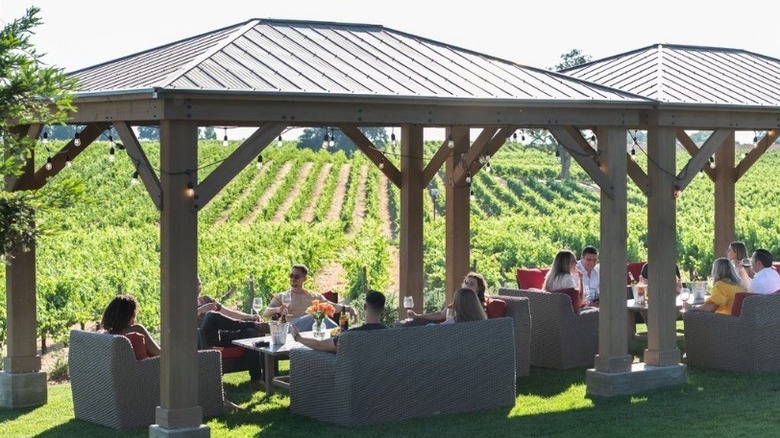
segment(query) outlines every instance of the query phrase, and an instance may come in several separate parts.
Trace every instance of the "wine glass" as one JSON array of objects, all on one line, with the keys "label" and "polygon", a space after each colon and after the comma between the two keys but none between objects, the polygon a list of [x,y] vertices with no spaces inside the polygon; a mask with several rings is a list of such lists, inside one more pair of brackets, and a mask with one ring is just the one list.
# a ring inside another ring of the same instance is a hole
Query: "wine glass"
[{"label": "wine glass", "polygon": [[743,258],[741,261],[742,266],[746,267],[744,268],[749,268],[752,266],[751,259],[749,258]]},{"label": "wine glass", "polygon": [[447,307],[446,310],[446,319],[447,321],[451,321],[454,320],[455,314],[455,312],[453,308]]},{"label": "wine glass", "polygon": [[263,299],[260,297],[256,297],[253,299],[252,306],[253,311],[254,310],[255,314],[260,315],[260,312],[263,308]]},{"label": "wine glass", "polygon": [[287,293],[282,294],[281,299],[281,300],[283,304],[287,309],[288,313],[288,315],[292,315],[291,314],[289,310],[289,307],[291,303],[291,296],[289,292]]},{"label": "wine glass", "polygon": [[413,297],[411,296],[405,296],[404,299],[404,306],[408,314],[409,311],[413,309],[414,304]]},{"label": "wine glass", "polygon": [[690,289],[687,287],[683,287],[681,290],[680,295],[680,299],[683,303],[682,310],[681,308],[681,313],[687,312],[688,308],[688,303],[690,300],[691,296]]}]

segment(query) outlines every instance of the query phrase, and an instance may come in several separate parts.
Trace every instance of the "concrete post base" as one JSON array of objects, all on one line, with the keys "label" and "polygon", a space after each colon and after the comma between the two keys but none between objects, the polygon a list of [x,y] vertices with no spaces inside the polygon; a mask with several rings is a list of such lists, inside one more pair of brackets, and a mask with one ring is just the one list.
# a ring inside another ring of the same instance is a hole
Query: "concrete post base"
[{"label": "concrete post base", "polygon": [[183,437],[191,438],[210,438],[210,428],[204,424],[197,427],[185,428],[167,429],[155,424],[149,426],[149,438],[165,438],[170,437],[185,438]]},{"label": "concrete post base", "polygon": [[629,372],[607,373],[591,369],[586,370],[586,392],[587,396],[609,397],[634,394],[664,387],[687,384],[687,367],[681,364],[659,367],[651,366],[644,363],[633,363]]},{"label": "concrete post base", "polygon": [[0,371],[0,406],[10,408],[19,408],[37,406],[43,405],[47,403],[47,374],[41,371],[25,373],[9,373],[4,371]]}]

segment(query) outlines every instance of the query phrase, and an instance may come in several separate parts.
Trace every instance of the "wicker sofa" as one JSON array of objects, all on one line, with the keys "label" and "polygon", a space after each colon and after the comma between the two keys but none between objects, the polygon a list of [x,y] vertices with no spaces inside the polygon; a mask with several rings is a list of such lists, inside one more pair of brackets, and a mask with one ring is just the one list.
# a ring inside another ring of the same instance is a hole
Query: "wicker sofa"
[{"label": "wicker sofa", "polygon": [[749,296],[744,299],[739,317],[705,312],[685,312],[684,317],[685,347],[688,366],[745,373],[780,371],[780,298],[780,294]]},{"label": "wicker sofa", "polygon": [[[155,422],[155,412],[160,403],[160,357],[136,360],[130,341],[125,336],[76,330],[70,332],[70,345],[68,361],[75,418],[114,428],[133,428],[147,426]],[[198,356],[200,378],[199,395],[199,404],[202,408],[204,416],[215,416],[224,412],[224,400],[221,375],[220,353],[216,351],[199,351]]]},{"label": "wicker sofa", "polygon": [[537,290],[533,291],[507,288],[502,288],[497,292],[502,296],[513,296],[524,297],[529,300],[531,319],[531,347],[530,364],[534,366],[561,369],[593,366],[598,349],[598,330],[599,314],[598,309],[584,310],[578,314],[574,313],[570,297],[566,294]]},{"label": "wicker sofa", "polygon": [[528,299],[523,297],[507,296],[491,296],[490,299],[498,299],[504,301],[506,304],[505,316],[512,318],[514,327],[514,332],[516,359],[516,377],[528,376],[530,372],[531,332],[531,327],[530,308]]},{"label": "wicker sofa", "polygon": [[305,349],[290,350],[290,409],[294,413],[345,426],[367,425],[442,414],[449,414],[515,406],[515,351],[512,318],[498,318],[484,321],[371,331],[349,331],[339,337],[337,354]]}]

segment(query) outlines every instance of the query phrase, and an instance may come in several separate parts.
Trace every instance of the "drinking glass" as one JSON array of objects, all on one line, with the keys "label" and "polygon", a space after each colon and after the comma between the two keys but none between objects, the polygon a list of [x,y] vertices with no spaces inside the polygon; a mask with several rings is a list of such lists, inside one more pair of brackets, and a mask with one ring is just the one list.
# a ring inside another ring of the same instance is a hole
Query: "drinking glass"
[{"label": "drinking glass", "polygon": [[282,294],[281,299],[285,307],[287,307],[288,316],[292,315],[290,311],[289,312],[289,307],[291,303],[291,296],[289,292],[287,293]]},{"label": "drinking glass", "polygon": [[742,266],[743,266],[746,268],[748,268],[752,266],[751,259],[749,258],[743,258],[741,261]]},{"label": "drinking glass", "polygon": [[682,309],[680,310],[682,314],[688,310],[688,303],[690,300],[691,296],[690,289],[684,286],[681,290],[680,294],[680,298],[683,303]]},{"label": "drinking glass", "polygon": [[404,299],[404,307],[406,310],[408,315],[408,311],[412,309],[414,305],[413,297],[411,296],[405,296]]},{"label": "drinking glass", "polygon": [[447,309],[446,307],[446,320],[449,321],[454,320],[455,314],[454,309],[448,307]]},{"label": "drinking glass", "polygon": [[260,315],[261,310],[263,309],[263,299],[260,297],[256,297],[253,299],[252,306],[253,311],[254,310],[255,314]]}]

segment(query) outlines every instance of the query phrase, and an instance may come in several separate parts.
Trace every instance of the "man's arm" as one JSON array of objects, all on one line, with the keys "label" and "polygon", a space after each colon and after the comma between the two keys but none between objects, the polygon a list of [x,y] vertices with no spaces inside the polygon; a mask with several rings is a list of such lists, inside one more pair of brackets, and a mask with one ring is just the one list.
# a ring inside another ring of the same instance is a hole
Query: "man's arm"
[{"label": "man's arm", "polygon": [[303,337],[295,326],[291,326],[292,334],[295,341],[300,343],[310,348],[315,350],[336,353],[337,351],[336,345],[333,338],[329,338],[320,340],[306,337]]},{"label": "man's arm", "polygon": [[263,316],[269,317],[275,314],[281,314],[284,307],[278,294],[272,298],[272,299],[265,311],[264,310]]}]

